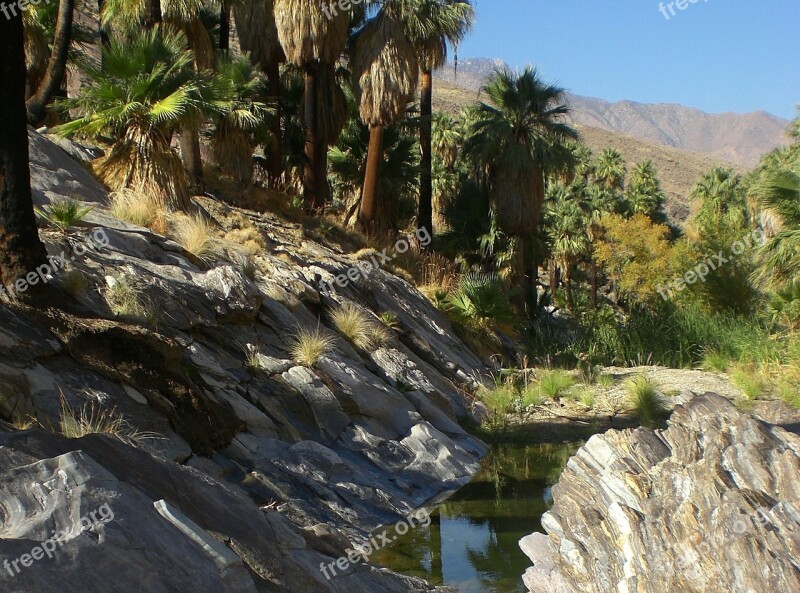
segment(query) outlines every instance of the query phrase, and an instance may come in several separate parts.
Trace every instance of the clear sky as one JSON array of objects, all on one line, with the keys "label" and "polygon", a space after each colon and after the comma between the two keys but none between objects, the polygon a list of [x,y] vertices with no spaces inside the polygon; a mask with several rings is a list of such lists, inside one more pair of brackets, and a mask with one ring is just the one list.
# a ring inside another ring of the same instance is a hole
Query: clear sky
[{"label": "clear sky", "polygon": [[669,20],[659,11],[659,0],[475,0],[478,22],[459,50],[459,58],[478,57],[501,58],[513,67],[538,66],[547,81],[555,80],[573,93],[614,101],[624,99],[648,103],[679,103],[713,113],[763,110],[791,120],[796,114],[795,105],[800,104],[800,0],[698,0],[672,15],[664,2]]}]

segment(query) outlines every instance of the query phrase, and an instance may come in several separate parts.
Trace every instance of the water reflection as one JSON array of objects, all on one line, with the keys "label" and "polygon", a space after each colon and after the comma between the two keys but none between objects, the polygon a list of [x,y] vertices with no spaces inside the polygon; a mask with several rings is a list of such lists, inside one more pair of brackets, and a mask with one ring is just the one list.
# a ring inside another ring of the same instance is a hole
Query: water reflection
[{"label": "water reflection", "polygon": [[373,559],[399,572],[424,578],[434,584],[454,587],[461,593],[526,593],[520,577],[530,564],[518,546],[519,539],[535,531],[541,531],[540,517],[552,503],[551,490],[567,461],[577,450],[581,443],[570,444],[499,445],[484,460],[483,468],[471,483],[460,490],[433,514],[430,527],[413,530]]}]

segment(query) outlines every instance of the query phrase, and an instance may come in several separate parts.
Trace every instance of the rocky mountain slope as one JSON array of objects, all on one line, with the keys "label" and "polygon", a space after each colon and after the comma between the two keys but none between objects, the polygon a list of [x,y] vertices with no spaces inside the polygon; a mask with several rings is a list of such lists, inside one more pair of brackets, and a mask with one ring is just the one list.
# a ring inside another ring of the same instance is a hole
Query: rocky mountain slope
[{"label": "rocky mountain slope", "polygon": [[[408,283],[380,268],[325,296],[318,285],[352,269],[357,260],[311,239],[301,225],[205,199],[202,204],[228,236],[244,236],[262,246],[248,270],[240,241],[219,240],[212,256],[201,260],[164,236],[113,218],[105,208],[106,192],[84,168],[44,137],[31,132],[32,170],[36,204],[71,195],[95,207],[78,229],[43,232],[50,254],[63,254],[69,264],[47,276],[58,291],[59,307],[30,308],[17,302],[0,302],[0,416],[20,428],[36,424],[58,430],[75,422],[67,419],[106,413],[122,419],[126,443],[105,435],[70,439],[34,428],[21,431],[4,422],[0,429],[0,590],[21,593],[105,591],[112,581],[127,591],[301,592],[397,592],[429,590],[429,585],[362,564],[353,564],[328,581],[320,570],[382,525],[394,523],[437,496],[463,485],[476,470],[486,446],[463,430],[457,420],[471,418],[472,404],[465,395],[485,369],[480,361],[452,332],[446,319]],[[341,336],[312,369],[295,363],[289,353],[290,337],[301,327],[329,330],[328,310],[344,300],[357,305],[378,323],[376,313],[392,311],[398,323],[385,345],[367,351],[357,350]],[[140,318],[114,316],[103,294],[121,285],[147,310]],[[70,534],[53,556],[30,565],[19,561],[57,532]],[[112,521],[86,526],[81,519],[105,504],[114,514]],[[107,244],[89,241],[102,234]]]},{"label": "rocky mountain slope", "polygon": [[[665,430],[640,429],[610,432],[593,437],[569,462],[553,492],[554,505],[541,521],[548,535],[533,534],[519,543],[535,565],[525,573],[524,580],[531,593],[661,593],[665,591],[687,593],[764,593],[800,590],[800,488],[796,479],[800,473],[800,437],[779,426],[766,423],[736,409],[726,398],[708,393],[676,408]],[[773,422],[784,424],[785,419],[774,418]],[[795,414],[792,430],[798,431]]]},{"label": "rocky mountain slope", "polygon": [[[754,166],[762,155],[787,142],[785,134],[789,121],[762,111],[744,114],[733,113],[709,114],[697,109],[675,104],[645,104],[629,101],[609,102],[601,99],[568,94],[569,102],[573,110],[572,119],[579,125],[621,134],[661,146],[676,148],[699,153],[747,168]],[[475,93],[493,69],[504,65],[501,60],[479,59],[459,60],[457,75],[451,64],[437,73],[439,79]]]}]

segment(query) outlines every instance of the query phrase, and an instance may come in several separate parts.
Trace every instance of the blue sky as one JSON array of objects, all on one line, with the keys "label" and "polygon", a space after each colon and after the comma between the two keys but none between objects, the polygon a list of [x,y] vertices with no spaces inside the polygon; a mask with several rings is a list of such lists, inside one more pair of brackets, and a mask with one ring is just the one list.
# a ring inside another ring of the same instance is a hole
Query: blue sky
[{"label": "blue sky", "polygon": [[679,103],[713,113],[764,110],[791,120],[796,115],[795,106],[800,103],[800,0],[698,0],[667,20],[659,10],[659,0],[476,0],[478,22],[459,50],[459,56],[501,58],[514,67],[537,65],[547,80],[555,80],[574,93],[615,101],[623,99],[649,103]]}]

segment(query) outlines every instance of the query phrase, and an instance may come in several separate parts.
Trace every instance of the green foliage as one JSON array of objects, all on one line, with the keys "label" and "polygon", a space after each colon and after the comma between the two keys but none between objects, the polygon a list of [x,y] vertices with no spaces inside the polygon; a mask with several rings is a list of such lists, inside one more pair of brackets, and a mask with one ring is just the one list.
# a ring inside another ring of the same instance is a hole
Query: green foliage
[{"label": "green foliage", "polygon": [[93,210],[93,206],[84,207],[81,202],[71,198],[53,200],[50,204],[40,208],[36,208],[36,213],[46,220],[50,224],[56,227],[65,233],[79,222],[83,220],[85,216]]},{"label": "green foliage", "polygon": [[645,376],[640,376],[629,381],[627,388],[628,404],[644,426],[650,426],[656,421],[666,415],[667,409],[663,398],[659,392],[658,387],[652,380]]}]

